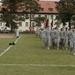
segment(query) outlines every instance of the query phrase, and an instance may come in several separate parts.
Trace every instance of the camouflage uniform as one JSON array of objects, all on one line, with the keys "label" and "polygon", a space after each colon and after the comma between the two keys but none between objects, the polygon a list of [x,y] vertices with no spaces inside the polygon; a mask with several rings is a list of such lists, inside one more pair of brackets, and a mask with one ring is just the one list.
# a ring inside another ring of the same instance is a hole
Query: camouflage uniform
[{"label": "camouflage uniform", "polygon": [[56,41],[57,49],[59,49],[60,38],[59,33],[61,32],[57,30],[56,34],[57,32],[56,37]]},{"label": "camouflage uniform", "polygon": [[54,30],[51,30],[51,40],[52,46],[54,49],[55,45],[55,41]]},{"label": "camouflage uniform", "polygon": [[38,37],[38,27],[35,32],[36,33],[36,37]]},{"label": "camouflage uniform", "polygon": [[75,54],[75,32],[72,32],[73,36],[73,50]]},{"label": "camouflage uniform", "polygon": [[68,47],[68,31],[64,31],[64,35],[65,39],[64,37],[65,41],[65,47],[67,51]]},{"label": "camouflage uniform", "polygon": [[44,31],[43,29],[42,36],[43,39],[44,37],[44,44],[46,48],[49,48],[50,47],[51,35],[50,36],[51,32],[47,27]]},{"label": "camouflage uniform", "polygon": [[71,31],[69,31],[68,34],[69,43],[70,51],[74,50],[73,49],[73,32]]},{"label": "camouflage uniform", "polygon": [[64,31],[60,31],[59,35],[60,37],[60,42],[61,48],[64,48],[65,39],[64,36]]}]

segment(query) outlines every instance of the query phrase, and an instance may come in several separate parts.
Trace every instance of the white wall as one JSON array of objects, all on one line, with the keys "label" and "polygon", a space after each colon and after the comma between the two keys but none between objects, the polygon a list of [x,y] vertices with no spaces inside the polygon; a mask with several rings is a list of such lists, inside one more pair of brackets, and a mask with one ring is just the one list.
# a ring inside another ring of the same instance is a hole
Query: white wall
[{"label": "white wall", "polygon": [[19,29],[20,31],[24,31],[29,30],[30,24],[30,20],[28,19],[26,20],[21,22],[21,27],[19,24]]},{"label": "white wall", "polygon": [[[19,29],[20,31],[26,31],[27,30],[29,31],[30,30],[29,27],[30,27],[30,19],[26,19],[25,21],[21,21],[21,25],[19,25]],[[52,18],[51,17],[52,14],[50,15],[50,14],[41,14],[41,16],[44,16],[47,15],[48,20],[49,19],[49,25],[51,27]],[[56,18],[56,15],[53,14],[53,28],[55,26],[55,23],[57,20],[54,19]],[[5,23],[4,22],[2,22],[2,25],[0,25],[0,30],[1,28],[5,28]],[[41,23],[42,26],[40,27],[43,28],[44,27],[44,23]],[[38,17],[38,15],[40,15],[40,14],[36,14],[36,15],[34,15],[34,17]],[[34,21],[31,22],[31,25],[34,22],[34,25],[36,25],[36,23]],[[62,28],[62,24],[60,24],[60,28]],[[36,27],[34,27],[34,30],[36,30]],[[66,26],[68,26],[68,23],[66,23],[67,25]],[[0,23],[1,24],[1,23]]]}]

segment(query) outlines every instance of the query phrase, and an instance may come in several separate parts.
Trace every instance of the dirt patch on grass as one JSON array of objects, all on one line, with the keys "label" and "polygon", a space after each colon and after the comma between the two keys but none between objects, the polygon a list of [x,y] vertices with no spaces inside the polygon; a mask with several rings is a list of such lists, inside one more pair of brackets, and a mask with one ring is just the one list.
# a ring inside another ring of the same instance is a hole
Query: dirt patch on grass
[{"label": "dirt patch on grass", "polygon": [[14,36],[8,35],[9,36],[5,35],[0,35],[0,38],[14,38]]}]

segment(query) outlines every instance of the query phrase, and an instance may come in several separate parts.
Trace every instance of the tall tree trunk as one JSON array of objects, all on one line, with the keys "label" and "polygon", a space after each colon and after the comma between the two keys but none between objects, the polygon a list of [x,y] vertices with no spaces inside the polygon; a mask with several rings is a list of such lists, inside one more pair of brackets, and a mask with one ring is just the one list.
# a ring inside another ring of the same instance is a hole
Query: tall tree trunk
[{"label": "tall tree trunk", "polygon": [[71,20],[69,20],[69,29],[71,29]]},{"label": "tall tree trunk", "polygon": [[10,24],[11,31],[10,31],[12,34],[13,30],[13,26]]},{"label": "tall tree trunk", "polygon": [[63,23],[63,28],[65,26],[64,23],[65,22],[61,22]]}]

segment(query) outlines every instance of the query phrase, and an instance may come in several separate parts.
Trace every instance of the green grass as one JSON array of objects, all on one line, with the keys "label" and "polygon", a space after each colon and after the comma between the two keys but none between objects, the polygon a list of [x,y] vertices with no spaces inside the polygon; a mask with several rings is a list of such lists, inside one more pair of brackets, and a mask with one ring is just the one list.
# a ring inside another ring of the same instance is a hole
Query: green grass
[{"label": "green grass", "polygon": [[[8,51],[3,55],[0,57],[0,64],[37,64],[44,65],[42,64],[47,65],[75,65],[75,56],[69,53],[71,52],[68,50],[56,50],[52,49],[48,50],[44,49],[44,46],[43,41],[38,38],[34,37],[36,36],[32,34],[24,34],[13,47],[11,47],[9,51]],[[0,74],[3,75],[74,75],[75,73],[75,67],[69,66],[33,66],[17,65],[0,65]],[[8,41],[14,40],[16,39],[10,39],[12,40],[8,39],[10,40],[2,40],[8,44]],[[3,45],[3,42],[2,43]]]},{"label": "green grass", "polygon": [[17,39],[16,38],[14,34],[0,34],[0,36],[10,36],[8,35],[13,36],[15,37],[13,38],[0,38],[0,52],[1,52],[8,47],[10,42],[15,42],[13,41]]}]

